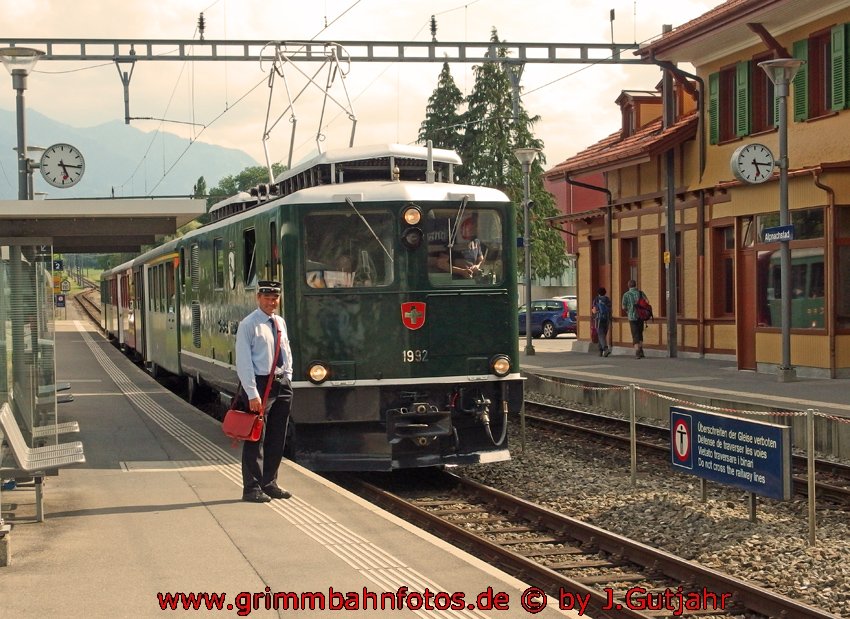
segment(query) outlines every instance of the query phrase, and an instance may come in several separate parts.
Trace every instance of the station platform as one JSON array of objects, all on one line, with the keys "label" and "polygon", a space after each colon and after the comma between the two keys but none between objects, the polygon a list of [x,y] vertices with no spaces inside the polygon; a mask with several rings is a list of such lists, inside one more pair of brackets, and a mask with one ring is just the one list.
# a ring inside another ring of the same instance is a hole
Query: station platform
[{"label": "station platform", "polygon": [[660,356],[659,351],[647,351],[644,359],[636,359],[632,349],[617,347],[609,357],[600,357],[594,344],[589,352],[572,351],[574,338],[563,336],[549,340],[533,340],[535,355],[525,355],[525,338],[520,341],[520,359],[523,372],[540,377],[548,376],[603,386],[609,385],[618,386],[632,384],[667,394],[674,394],[686,400],[695,398],[734,403],[744,407],[758,406],[778,410],[803,411],[812,408],[824,414],[850,418],[850,379],[798,378],[791,382],[780,382],[775,374],[738,370],[734,360]]},{"label": "station platform", "polygon": [[[11,527],[11,564],[0,568],[0,607],[5,617],[157,617],[189,612],[222,616],[253,616],[340,617],[340,603],[362,617],[518,618],[530,616],[520,603],[527,585],[286,460],[281,468],[279,484],[292,492],[294,498],[259,504],[241,502],[240,448],[234,449],[216,422],[159,385],[83,320],[61,320],[56,322],[57,378],[70,384],[73,401],[59,404],[59,422],[78,421],[81,433],[62,437],[82,441],[87,463],[63,469],[58,476],[45,479],[45,522],[35,522],[35,491],[26,485],[1,493],[2,516]],[[463,593],[464,608],[456,610],[425,610],[426,588],[433,605],[447,606],[448,594]],[[578,613],[560,611],[553,598],[537,617],[578,617]],[[483,608],[467,605],[494,599],[501,592],[507,608]],[[193,594],[200,607],[184,609],[182,595]],[[210,593],[225,596],[219,611]],[[317,609],[322,597],[326,609]]]}]

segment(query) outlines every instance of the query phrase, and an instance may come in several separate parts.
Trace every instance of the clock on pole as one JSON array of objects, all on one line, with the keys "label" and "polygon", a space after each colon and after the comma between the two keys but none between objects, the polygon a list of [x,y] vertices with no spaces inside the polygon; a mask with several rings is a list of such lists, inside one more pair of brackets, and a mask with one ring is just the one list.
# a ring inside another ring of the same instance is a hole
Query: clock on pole
[{"label": "clock on pole", "polygon": [[731,171],[738,180],[751,184],[756,184],[764,182],[772,176],[776,164],[772,153],[769,148],[764,145],[756,143],[751,143],[740,146],[733,152],[730,162]]},{"label": "clock on pole", "polygon": [[43,152],[40,162],[40,170],[43,177],[50,185],[60,188],[68,188],[77,184],[82,177],[85,170],[85,163],[82,154],[76,147],[65,143],[58,143],[49,147]]}]

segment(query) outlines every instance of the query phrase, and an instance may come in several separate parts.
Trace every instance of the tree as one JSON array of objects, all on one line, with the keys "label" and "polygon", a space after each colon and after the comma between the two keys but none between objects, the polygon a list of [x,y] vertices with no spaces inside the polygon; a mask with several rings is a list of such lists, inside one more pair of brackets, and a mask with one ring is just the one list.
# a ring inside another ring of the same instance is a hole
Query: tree
[{"label": "tree", "polygon": [[453,79],[448,62],[444,62],[438,80],[437,86],[428,101],[425,120],[421,124],[417,142],[424,145],[430,139],[435,147],[444,148],[457,151],[461,149],[463,138],[463,115],[458,111],[464,101],[464,97]]},{"label": "tree", "polygon": [[[513,91],[506,67],[507,49],[497,45],[494,61],[474,67],[475,83],[467,100],[466,125],[463,144],[460,153],[464,163],[459,172],[462,181],[470,184],[491,186],[505,191],[515,204],[520,205],[517,211],[517,230],[524,231],[524,215],[522,207],[524,194],[524,181],[521,167],[514,154],[515,148],[526,147],[539,149],[540,155],[531,167],[530,180],[530,199],[534,205],[529,214],[531,221],[531,257],[533,277],[549,277],[562,275],[568,263],[563,241],[559,232],[548,226],[545,219],[559,214],[553,196],[542,186],[545,158],[542,154],[543,141],[534,137],[533,128],[540,116],[530,117],[519,100],[515,112]],[[520,273],[524,272],[524,252],[520,254],[518,268]],[[493,28],[491,42],[500,43],[497,33]]]},{"label": "tree", "polygon": [[[249,189],[263,183],[268,183],[268,169],[264,166],[252,166],[246,168],[236,175],[230,175],[222,178],[217,186],[210,190],[207,202],[207,209],[217,202],[228,197]],[[278,163],[272,164],[272,173],[275,178],[287,169],[285,165]]]}]

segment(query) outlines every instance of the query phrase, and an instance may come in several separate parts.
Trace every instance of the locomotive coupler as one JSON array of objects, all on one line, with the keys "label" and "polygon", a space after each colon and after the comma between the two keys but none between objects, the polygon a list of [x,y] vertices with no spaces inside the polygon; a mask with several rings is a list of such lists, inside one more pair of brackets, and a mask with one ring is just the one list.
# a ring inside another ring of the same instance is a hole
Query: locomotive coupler
[{"label": "locomotive coupler", "polygon": [[392,444],[396,444],[405,439],[411,439],[422,447],[436,440],[440,436],[447,436],[452,434],[451,411],[440,411],[435,405],[425,402],[415,402],[408,406],[386,410],[386,416],[388,440]]}]

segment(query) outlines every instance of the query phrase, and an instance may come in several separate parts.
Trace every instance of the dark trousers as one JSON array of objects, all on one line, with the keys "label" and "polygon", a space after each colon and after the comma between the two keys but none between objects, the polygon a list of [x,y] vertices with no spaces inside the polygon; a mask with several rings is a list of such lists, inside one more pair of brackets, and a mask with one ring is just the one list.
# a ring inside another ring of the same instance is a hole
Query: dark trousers
[{"label": "dark trousers", "polygon": [[[243,490],[247,491],[265,487],[276,483],[278,471],[283,455],[288,420],[290,412],[293,394],[290,382],[286,378],[273,382],[265,406],[265,422],[262,436],[259,441],[253,442],[245,441],[243,445],[242,462]],[[256,376],[257,387],[261,398],[265,392],[268,376]],[[248,410],[243,389],[240,399],[247,406],[242,410]]]}]

